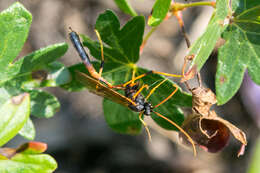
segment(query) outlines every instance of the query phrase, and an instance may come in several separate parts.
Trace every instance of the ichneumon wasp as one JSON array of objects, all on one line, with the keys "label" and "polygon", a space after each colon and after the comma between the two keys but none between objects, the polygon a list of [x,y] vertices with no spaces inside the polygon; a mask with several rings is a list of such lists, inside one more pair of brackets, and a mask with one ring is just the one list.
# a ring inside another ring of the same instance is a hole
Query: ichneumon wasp
[{"label": "ichneumon wasp", "polygon": [[[154,110],[172,97],[178,90],[178,86],[174,85],[175,89],[172,93],[158,104],[154,106],[148,101],[148,99],[156,89],[166,81],[166,79],[162,81],[153,88],[150,91],[145,98],[141,93],[145,88],[148,89],[148,85],[144,85],[140,86],[139,82],[135,82],[135,81],[144,77],[151,74],[160,74],[173,77],[182,77],[182,75],[177,75],[154,71],[150,71],[135,77],[135,70],[133,70],[133,74],[131,80],[123,84],[117,85],[113,85],[106,80],[101,76],[103,70],[104,64],[103,47],[101,38],[98,32],[96,31],[99,40],[101,45],[101,63],[99,72],[96,71],[92,64],[88,55],[83,47],[79,37],[77,33],[70,28],[71,32],[69,33],[70,39],[83,62],[91,76],[84,73],[78,71],[76,76],[77,80],[86,86],[87,89],[97,95],[101,96],[126,107],[135,112],[139,112],[139,119],[144,126],[147,132],[149,138],[151,141],[151,136],[148,128],[145,122],[143,121],[142,116],[145,115],[149,116],[153,113],[158,116],[169,122],[184,134],[192,145],[193,149],[194,155],[196,155],[196,150],[195,145],[191,137],[177,124],[171,120],[159,113]],[[114,89],[120,89],[124,90],[124,95],[123,95]]]}]

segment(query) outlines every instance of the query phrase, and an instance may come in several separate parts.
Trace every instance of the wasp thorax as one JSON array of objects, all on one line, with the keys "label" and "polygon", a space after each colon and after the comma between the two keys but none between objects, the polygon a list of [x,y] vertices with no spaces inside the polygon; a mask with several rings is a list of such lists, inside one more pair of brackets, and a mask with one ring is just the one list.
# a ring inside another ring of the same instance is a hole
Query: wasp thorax
[{"label": "wasp thorax", "polygon": [[136,95],[137,92],[139,88],[139,83],[134,83],[136,84],[130,84],[126,86],[125,92],[125,96],[129,98],[135,102],[135,105],[129,105],[128,107],[132,110],[136,112],[139,112],[144,111],[144,115],[150,115],[152,110],[152,106],[151,103],[147,102],[142,94],[140,94]]}]

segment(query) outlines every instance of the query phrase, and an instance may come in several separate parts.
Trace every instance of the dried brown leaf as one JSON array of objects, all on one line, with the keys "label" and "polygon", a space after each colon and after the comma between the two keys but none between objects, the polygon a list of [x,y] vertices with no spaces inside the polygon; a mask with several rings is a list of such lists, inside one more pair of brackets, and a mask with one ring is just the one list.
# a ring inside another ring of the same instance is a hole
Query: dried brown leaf
[{"label": "dried brown leaf", "polygon": [[[210,111],[208,116],[203,116],[199,114],[193,114],[188,117],[184,122],[182,127],[200,147],[209,152],[213,153],[218,152],[224,148],[227,144],[229,140],[230,133],[238,140],[242,143],[241,149],[239,150],[238,155],[238,156],[243,155],[244,151],[244,148],[247,144],[246,136],[244,132],[226,120],[216,115],[215,111]],[[183,134],[180,133],[180,137],[184,144],[188,144],[188,142],[186,138]]]},{"label": "dried brown leaf", "polygon": [[195,113],[200,114],[204,116],[208,116],[211,106],[217,102],[215,94],[208,88],[200,87],[196,87],[198,88],[194,88],[191,90],[192,94],[192,108]]}]

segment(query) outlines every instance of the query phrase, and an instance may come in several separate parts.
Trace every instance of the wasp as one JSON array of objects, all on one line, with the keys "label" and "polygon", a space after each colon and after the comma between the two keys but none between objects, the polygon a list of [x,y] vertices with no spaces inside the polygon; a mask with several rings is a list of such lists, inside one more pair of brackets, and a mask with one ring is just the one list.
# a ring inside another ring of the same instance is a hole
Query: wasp
[{"label": "wasp", "polygon": [[[169,122],[184,134],[192,145],[193,149],[194,155],[196,155],[196,150],[195,145],[191,137],[177,124],[171,120],[159,113],[155,111],[155,108],[159,107],[173,96],[178,90],[178,86],[174,84],[175,89],[166,98],[156,105],[154,106],[148,101],[149,97],[153,94],[156,89],[166,81],[166,79],[162,81],[153,88],[150,91],[146,97],[140,93],[145,89],[148,89],[148,85],[144,84],[145,85],[140,86],[139,82],[135,82],[135,81],[144,77],[151,74],[160,74],[173,77],[182,77],[182,75],[178,75],[155,71],[149,71],[136,77],[135,76],[135,69],[133,72],[132,79],[123,84],[117,85],[113,85],[106,80],[102,77],[102,73],[104,65],[103,47],[101,38],[98,32],[96,31],[99,40],[101,45],[101,63],[100,67],[99,72],[96,71],[91,62],[89,57],[84,48],[77,33],[70,28],[69,36],[71,41],[88,71],[90,75],[77,71],[76,79],[84,85],[91,92],[95,94],[108,99],[114,102],[122,105],[126,107],[135,112],[139,112],[139,119],[144,126],[147,132],[149,138],[151,141],[151,136],[148,128],[146,124],[143,119],[142,120],[143,115],[149,116],[153,113],[158,116]],[[124,95],[115,90],[116,89],[120,89],[124,91]]]}]

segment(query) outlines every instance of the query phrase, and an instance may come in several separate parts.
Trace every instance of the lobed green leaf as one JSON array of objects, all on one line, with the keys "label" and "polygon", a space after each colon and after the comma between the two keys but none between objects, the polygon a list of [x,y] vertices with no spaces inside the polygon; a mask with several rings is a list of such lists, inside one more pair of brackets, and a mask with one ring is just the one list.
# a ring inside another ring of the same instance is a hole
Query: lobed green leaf
[{"label": "lobed green leaf", "polygon": [[219,54],[217,71],[216,76],[216,89],[218,104],[223,104],[233,97],[240,87],[245,72],[248,68],[249,75],[255,83],[260,84],[260,28],[260,23],[259,19],[260,15],[260,2],[254,2],[253,6],[250,1],[246,1],[242,2],[237,0],[232,2],[234,5],[232,7],[235,12],[234,15],[235,16],[232,22],[224,32],[222,37],[227,41],[219,50]]},{"label": "lobed green leaf", "polygon": [[[140,68],[135,65],[139,58],[139,48],[142,42],[142,38],[144,29],[144,22],[143,17],[138,16],[133,18],[124,25],[120,31],[120,23],[114,13],[110,11],[107,11],[100,15],[97,20],[96,27],[100,34],[102,39],[106,44],[104,47],[104,52],[105,64],[102,76],[113,85],[121,84],[131,80],[134,68],[136,72],[136,76],[140,75],[149,71],[149,70]],[[130,134],[136,134],[140,132],[142,124],[138,118],[138,114],[127,108],[112,102],[108,100],[104,100],[103,105],[105,118],[109,126],[113,129],[118,132]],[[155,110],[167,117],[179,125],[183,122],[184,116],[178,107],[181,106],[191,106],[191,96],[183,92],[179,89],[173,97],[165,103],[157,108]],[[172,81],[168,80],[154,92],[149,100],[154,105],[159,103],[171,94],[175,89]],[[66,89],[73,90],[82,90],[84,86],[82,84],[78,85],[81,81],[75,81],[75,71],[81,71],[86,72],[84,65],[76,65],[69,68],[72,76],[72,81],[64,86]],[[99,43],[87,37],[82,35],[84,45],[88,47],[92,56],[98,60],[100,59],[101,52]],[[150,86],[150,89],[166,78],[159,75],[153,74],[138,80],[142,84],[146,84]],[[152,114],[152,118],[161,126],[166,129],[177,130],[173,125],[158,117]],[[141,92],[146,96],[150,90]],[[98,71],[99,64],[94,63],[97,70]],[[135,29],[138,33],[134,34]],[[123,95],[125,94],[118,90]]]},{"label": "lobed green leaf", "polygon": [[[117,17],[112,11],[108,10],[107,9],[104,13],[100,14],[96,22],[95,28],[97,29],[101,36],[102,41],[104,41],[109,47],[112,51],[116,50],[118,54],[121,54],[124,59],[120,60],[126,63],[135,63],[138,61],[139,57],[139,49],[142,43],[142,39],[144,31],[145,22],[143,16],[137,16],[133,18],[124,25],[122,29],[120,29],[120,25],[119,21]],[[85,43],[88,43],[85,41],[84,39]],[[97,58],[101,56],[96,57]]]}]

